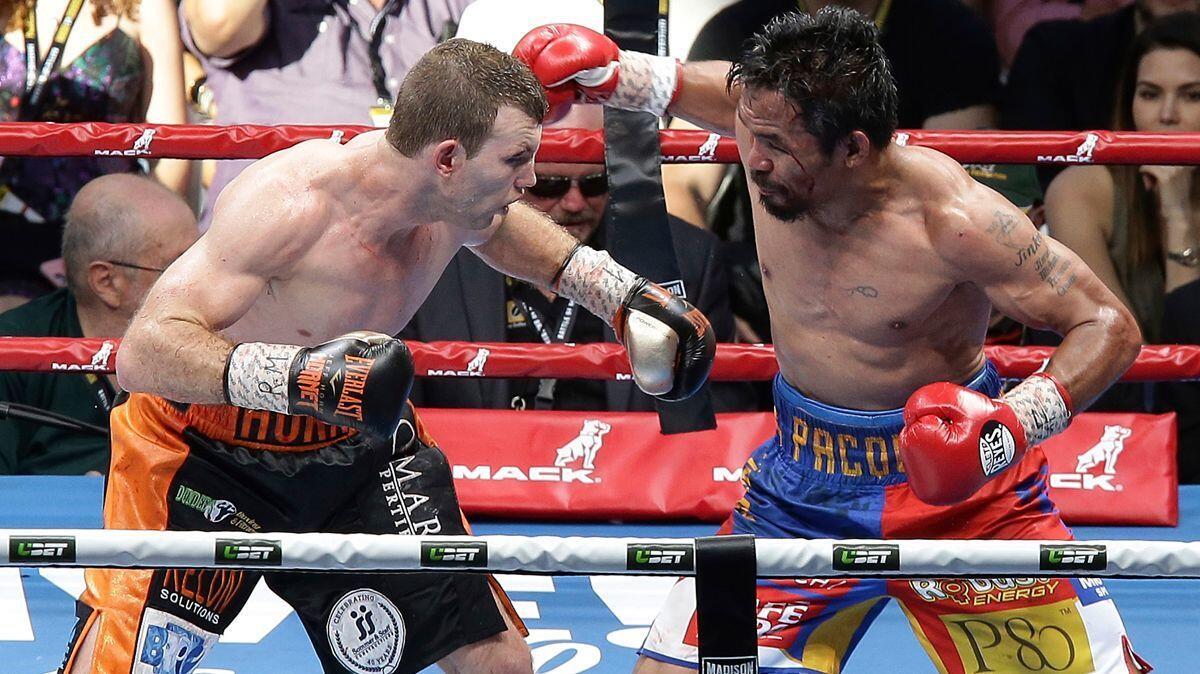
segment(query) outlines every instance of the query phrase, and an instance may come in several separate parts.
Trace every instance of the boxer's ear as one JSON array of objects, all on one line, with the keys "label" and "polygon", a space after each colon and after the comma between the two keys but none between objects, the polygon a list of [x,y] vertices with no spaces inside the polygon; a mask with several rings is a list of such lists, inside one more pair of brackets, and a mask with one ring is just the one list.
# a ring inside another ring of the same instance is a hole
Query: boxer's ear
[{"label": "boxer's ear", "polygon": [[432,158],[436,173],[442,177],[448,177],[463,167],[466,157],[465,147],[456,139],[446,139],[436,144],[432,150]]},{"label": "boxer's ear", "polygon": [[855,130],[839,142],[845,154],[845,165],[850,168],[860,165],[866,160],[872,148],[872,143],[865,133],[860,130]]}]

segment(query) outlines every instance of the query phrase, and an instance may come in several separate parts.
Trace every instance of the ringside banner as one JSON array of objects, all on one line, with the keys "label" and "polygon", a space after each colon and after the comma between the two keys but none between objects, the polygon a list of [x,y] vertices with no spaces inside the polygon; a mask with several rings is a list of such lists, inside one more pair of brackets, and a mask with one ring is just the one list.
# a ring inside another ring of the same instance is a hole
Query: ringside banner
[{"label": "ringside banner", "polygon": [[[452,462],[461,505],[467,514],[538,519],[700,519],[717,523],[727,516],[733,503],[742,495],[741,468],[750,452],[776,432],[774,418],[770,413],[719,414],[715,430],[675,435],[660,435],[656,415],[649,413],[589,413],[526,411],[424,409],[420,417]],[[1048,458],[1050,493],[1069,524],[1175,525],[1178,520],[1175,415],[1083,413],[1063,433],[1042,444]]]},{"label": "ringside banner", "polygon": [[1176,526],[1179,520],[1178,494],[1176,414],[1172,413],[1163,415],[1100,413],[1084,413],[1075,418],[1066,432],[1048,440],[1041,446],[1048,459],[1051,496],[1070,524],[1123,524]]}]

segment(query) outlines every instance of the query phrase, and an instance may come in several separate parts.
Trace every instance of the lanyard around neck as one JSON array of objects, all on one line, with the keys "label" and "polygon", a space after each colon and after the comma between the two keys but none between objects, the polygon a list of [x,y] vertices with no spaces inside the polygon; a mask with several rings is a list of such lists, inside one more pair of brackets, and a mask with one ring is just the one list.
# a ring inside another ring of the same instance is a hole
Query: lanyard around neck
[{"label": "lanyard around neck", "polygon": [[386,83],[386,72],[380,52],[384,36],[387,15],[392,12],[403,8],[407,0],[388,0],[376,14],[369,27],[368,50],[373,85],[376,91],[378,99],[386,102],[390,105],[392,98]]},{"label": "lanyard around neck", "polygon": [[568,302],[559,321],[552,334],[548,327],[547,322],[540,312],[523,299],[517,299],[517,307],[532,326],[543,343],[550,344],[566,342],[572,330],[577,312],[578,305],[573,301]]},{"label": "lanyard around neck", "polygon": [[21,107],[24,118],[33,118],[42,100],[46,83],[51,75],[61,62],[66,43],[85,0],[70,0],[67,5],[56,29],[53,40],[44,60],[39,65],[36,12],[36,0],[25,0],[24,32],[26,73],[25,90]]}]

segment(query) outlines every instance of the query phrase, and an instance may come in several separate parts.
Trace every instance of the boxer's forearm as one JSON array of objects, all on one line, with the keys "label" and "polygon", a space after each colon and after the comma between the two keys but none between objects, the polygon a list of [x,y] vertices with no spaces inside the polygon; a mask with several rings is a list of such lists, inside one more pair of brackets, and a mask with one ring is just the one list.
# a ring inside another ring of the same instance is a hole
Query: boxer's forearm
[{"label": "boxer's forearm", "polygon": [[1095,318],[1067,331],[1062,342],[1050,360],[1046,371],[1057,379],[1070,393],[1076,412],[1086,408],[1128,369],[1140,351],[1141,333],[1131,314],[1122,306],[1105,306],[1098,308]]},{"label": "boxer's forearm", "polygon": [[234,345],[222,336],[195,322],[178,317],[156,318],[141,317],[132,323],[121,343],[116,359],[118,381],[124,390],[150,393],[178,402],[208,404],[224,403],[224,368]]},{"label": "boxer's forearm", "polygon": [[525,204],[518,202],[509,207],[509,211],[486,242],[472,248],[488,265],[507,275],[524,280],[544,288],[549,288],[554,277],[562,267],[568,256],[578,243],[569,233],[544,214]]},{"label": "boxer's forearm", "polygon": [[676,99],[669,108],[670,113],[708,130],[727,136],[734,136],[736,107],[740,94],[740,87],[735,86],[730,92],[726,88],[726,81],[731,63],[723,61],[700,61],[682,64],[681,77]]}]

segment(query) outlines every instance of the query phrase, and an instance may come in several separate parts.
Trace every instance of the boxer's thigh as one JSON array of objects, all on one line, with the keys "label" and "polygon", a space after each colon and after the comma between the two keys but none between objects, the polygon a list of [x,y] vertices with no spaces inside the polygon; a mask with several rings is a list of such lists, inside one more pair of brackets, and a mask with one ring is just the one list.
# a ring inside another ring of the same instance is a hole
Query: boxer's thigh
[{"label": "boxer's thigh", "polygon": [[[508,628],[495,600],[486,575],[430,572],[408,573],[268,573],[267,581],[271,588],[296,609],[324,666],[331,670],[416,672],[464,646],[504,632]],[[466,534],[453,485],[449,463],[439,449],[418,441],[406,450],[393,452],[390,444],[366,459],[361,482],[346,487],[354,493],[321,529],[327,533]]]},{"label": "boxer's thigh", "polygon": [[[87,588],[78,605],[79,619],[64,668],[101,674],[187,671],[202,659],[244,605],[259,575],[248,570],[211,568],[139,570],[115,569],[89,569],[85,574]],[[218,531],[245,531],[250,514],[266,509],[254,490],[238,482],[181,437],[146,419],[139,419],[136,410],[120,405],[112,414],[113,458],[106,492],[105,527],[115,529],[159,529]],[[84,653],[83,645],[96,645],[91,653]]]},{"label": "boxer's thigh", "polygon": [[[761,579],[758,585],[756,614],[759,662],[763,672],[839,672],[870,625],[886,604],[884,581],[849,579]],[[683,578],[675,585],[655,620],[639,653],[648,660],[695,669],[699,659],[694,578]]]},{"label": "boxer's thigh", "polygon": [[1070,674],[1139,672],[1123,623],[1101,579],[1052,578],[928,579],[889,582],[889,594],[900,603],[919,642],[941,671],[1034,673],[1051,671]]}]

